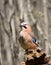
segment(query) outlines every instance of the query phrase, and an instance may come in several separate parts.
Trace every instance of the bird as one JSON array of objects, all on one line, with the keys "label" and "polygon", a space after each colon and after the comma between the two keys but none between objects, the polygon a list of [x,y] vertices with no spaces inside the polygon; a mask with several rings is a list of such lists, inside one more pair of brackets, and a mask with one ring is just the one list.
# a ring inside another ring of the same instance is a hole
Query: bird
[{"label": "bird", "polygon": [[20,44],[24,50],[33,49],[37,49],[38,46],[39,48],[39,42],[37,38],[33,32],[31,27],[29,23],[25,22],[24,22],[20,24],[21,30],[19,34],[19,40]]}]

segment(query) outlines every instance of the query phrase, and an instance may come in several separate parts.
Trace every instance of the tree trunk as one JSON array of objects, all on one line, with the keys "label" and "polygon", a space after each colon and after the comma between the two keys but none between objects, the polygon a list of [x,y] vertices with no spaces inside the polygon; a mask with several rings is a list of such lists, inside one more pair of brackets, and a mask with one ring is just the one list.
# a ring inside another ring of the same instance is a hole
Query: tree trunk
[{"label": "tree trunk", "polygon": [[44,33],[45,45],[45,50],[48,55],[49,51],[49,47],[48,42],[49,44],[48,39],[48,22],[47,11],[47,0],[43,0],[43,6],[44,10],[43,8],[44,12],[44,25],[45,29],[44,27]]}]

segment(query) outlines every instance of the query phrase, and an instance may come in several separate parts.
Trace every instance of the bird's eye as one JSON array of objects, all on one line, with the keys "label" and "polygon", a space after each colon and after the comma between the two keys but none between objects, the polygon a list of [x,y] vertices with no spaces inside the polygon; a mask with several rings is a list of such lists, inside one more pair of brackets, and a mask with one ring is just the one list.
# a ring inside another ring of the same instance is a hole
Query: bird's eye
[{"label": "bird's eye", "polygon": [[22,26],[26,29],[28,28],[26,26]]}]

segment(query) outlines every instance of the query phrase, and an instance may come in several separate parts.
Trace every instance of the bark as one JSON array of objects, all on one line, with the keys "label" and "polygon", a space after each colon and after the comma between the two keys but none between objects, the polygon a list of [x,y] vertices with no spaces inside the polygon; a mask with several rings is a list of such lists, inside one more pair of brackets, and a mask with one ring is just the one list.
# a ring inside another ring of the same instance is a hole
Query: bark
[{"label": "bark", "polygon": [[[41,50],[37,49],[38,50],[30,50],[27,52],[25,57],[27,58],[25,62],[21,62],[21,64],[19,65],[51,65],[51,56],[47,56],[45,52]],[[41,61],[41,62],[40,63],[40,61]]]},{"label": "bark", "polygon": [[44,29],[44,33],[45,45],[45,50],[48,55],[49,51],[48,53],[49,50],[49,47],[48,42],[49,44],[48,39],[48,22],[47,11],[47,0],[43,0],[43,6],[44,10],[43,8],[44,12],[44,22],[45,28]]}]

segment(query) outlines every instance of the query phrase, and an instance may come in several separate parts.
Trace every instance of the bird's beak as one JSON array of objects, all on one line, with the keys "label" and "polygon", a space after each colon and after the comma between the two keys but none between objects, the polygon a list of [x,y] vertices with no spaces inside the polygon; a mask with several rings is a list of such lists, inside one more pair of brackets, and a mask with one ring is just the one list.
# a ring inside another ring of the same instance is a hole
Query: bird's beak
[{"label": "bird's beak", "polygon": [[20,30],[19,33],[22,29],[22,25],[18,25],[20,26]]},{"label": "bird's beak", "polygon": [[24,25],[20,25],[20,27],[24,27]]},{"label": "bird's beak", "polygon": [[19,26],[22,27],[22,25]]}]

